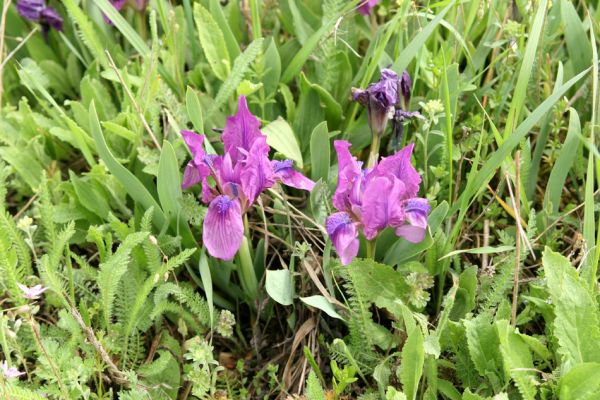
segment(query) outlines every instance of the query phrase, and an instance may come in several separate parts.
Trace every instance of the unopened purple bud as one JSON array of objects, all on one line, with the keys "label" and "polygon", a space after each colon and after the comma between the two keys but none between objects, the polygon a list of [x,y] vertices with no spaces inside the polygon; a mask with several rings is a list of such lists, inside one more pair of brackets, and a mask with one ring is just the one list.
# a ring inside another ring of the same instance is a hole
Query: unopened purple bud
[{"label": "unopened purple bud", "polygon": [[47,25],[53,28],[58,31],[62,31],[63,27],[63,19],[54,8],[48,7],[41,11],[40,22],[45,25]]},{"label": "unopened purple bud", "polygon": [[410,76],[407,70],[404,70],[401,77],[400,82],[400,86],[401,92],[404,102],[404,108],[408,108],[410,100],[411,95],[412,81]]},{"label": "unopened purple bud", "polygon": [[45,6],[44,0],[19,0],[16,5],[17,10],[20,15],[25,18],[31,21],[36,22],[40,21],[40,15]]}]

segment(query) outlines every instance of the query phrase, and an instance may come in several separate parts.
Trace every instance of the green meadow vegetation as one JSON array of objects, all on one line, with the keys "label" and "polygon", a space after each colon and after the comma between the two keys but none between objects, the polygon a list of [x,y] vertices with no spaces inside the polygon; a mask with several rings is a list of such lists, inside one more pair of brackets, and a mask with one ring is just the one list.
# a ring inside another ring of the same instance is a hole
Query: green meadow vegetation
[{"label": "green meadow vegetation", "polygon": [[0,399],[208,399],[405,400],[600,399],[600,235],[599,72],[600,4],[590,0],[2,0],[0,18]]}]

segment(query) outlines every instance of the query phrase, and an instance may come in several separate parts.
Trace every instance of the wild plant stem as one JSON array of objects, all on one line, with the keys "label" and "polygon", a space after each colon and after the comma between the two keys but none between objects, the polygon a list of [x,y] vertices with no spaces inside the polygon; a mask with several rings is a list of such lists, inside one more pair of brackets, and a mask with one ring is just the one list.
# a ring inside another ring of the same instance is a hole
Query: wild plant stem
[{"label": "wild plant stem", "polygon": [[511,323],[513,327],[516,326],[517,310],[518,301],[519,281],[521,258],[521,230],[519,225],[520,213],[520,196],[521,192],[520,187],[521,184],[520,179],[520,151],[517,151],[515,155],[515,167],[516,171],[515,178],[515,194],[514,205],[516,217],[515,219],[516,223],[516,232],[515,255],[515,264],[513,288],[512,301]]},{"label": "wild plant stem", "polygon": [[258,296],[258,284],[250,252],[248,239],[244,235],[241,246],[238,252],[238,263],[237,263],[239,278],[243,289],[248,298],[250,303],[254,305],[254,300],[256,300]]},{"label": "wild plant stem", "polygon": [[381,141],[380,137],[381,135],[375,132],[373,132],[372,141],[370,149],[369,158],[367,164],[367,168],[372,168],[374,167],[379,155],[380,141]]},{"label": "wild plant stem", "polygon": [[367,258],[375,260],[376,244],[376,239],[372,239],[374,240],[367,241],[366,249],[367,251]]}]

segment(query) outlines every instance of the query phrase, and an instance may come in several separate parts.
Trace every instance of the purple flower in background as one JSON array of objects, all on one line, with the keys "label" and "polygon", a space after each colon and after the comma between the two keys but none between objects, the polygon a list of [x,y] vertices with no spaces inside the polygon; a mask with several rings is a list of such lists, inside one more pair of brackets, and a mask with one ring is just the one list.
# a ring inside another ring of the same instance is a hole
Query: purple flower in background
[{"label": "purple flower in background", "polygon": [[8,379],[12,379],[17,378],[25,374],[25,372],[20,372],[17,368],[13,367],[9,367],[7,362],[5,359],[1,364],[0,362],[0,367],[4,376],[4,378]]},{"label": "purple flower in background", "polygon": [[52,28],[58,31],[62,31],[63,25],[63,19],[54,8],[46,6],[45,0],[18,0],[16,7],[19,14],[30,21],[39,23],[44,36],[46,39],[50,28]]},{"label": "purple flower in background", "polygon": [[333,198],[333,204],[338,211],[327,218],[326,229],[344,265],[349,264],[357,254],[359,245],[358,235],[361,228],[367,240],[373,240],[385,227],[392,227],[396,234],[415,244],[424,239],[427,227],[427,218],[430,208],[426,199],[417,197],[421,179],[410,160],[413,149],[412,143],[391,156],[383,158],[373,169],[362,169],[362,164],[350,154],[350,143],[339,139],[333,143],[338,156],[338,185]]},{"label": "purple flower in background", "polygon": [[18,283],[17,282],[17,286],[23,291],[23,296],[28,299],[35,299],[39,298],[40,295],[45,292],[48,288],[44,287],[40,284],[34,286],[30,288],[22,284]]},{"label": "purple flower in background", "polygon": [[410,75],[407,70],[404,70],[401,76],[400,81],[400,91],[404,102],[403,107],[404,109],[408,109],[410,101],[411,92],[412,86],[412,81]]},{"label": "purple flower in background", "polygon": [[385,129],[388,120],[393,119],[395,108],[399,101],[400,80],[397,74],[393,71],[389,69],[383,69],[381,72],[381,77],[379,81],[368,86],[367,89],[353,89],[353,100],[357,101],[364,106],[366,106],[368,111],[369,123],[374,134],[381,136]]},{"label": "purple flower in background", "polygon": [[182,131],[181,133],[193,156],[187,165],[184,174],[182,188],[188,188],[198,183],[202,184],[202,201],[209,205],[203,225],[203,240],[210,255],[227,261],[233,258],[241,245],[244,233],[243,215],[253,204],[261,193],[278,182],[300,189],[311,191],[315,183],[293,169],[293,160],[271,161],[268,157],[270,148],[266,141],[266,137],[260,130],[260,121],[249,111],[245,97],[240,95],[237,114],[227,118],[222,138],[225,151],[224,155],[206,154],[203,148],[204,136],[188,131]]},{"label": "purple flower in background", "polygon": [[380,0],[362,0],[358,8],[358,10],[361,14],[366,15],[370,14],[372,8],[380,2]]},{"label": "purple flower in background", "polygon": [[[148,1],[146,0],[135,0],[135,4],[133,7],[142,14],[144,12],[147,6]],[[109,1],[117,11],[121,11],[126,4],[127,4],[128,0],[109,0]],[[104,19],[107,24],[111,25],[113,24],[111,20],[105,15],[103,14]]]}]

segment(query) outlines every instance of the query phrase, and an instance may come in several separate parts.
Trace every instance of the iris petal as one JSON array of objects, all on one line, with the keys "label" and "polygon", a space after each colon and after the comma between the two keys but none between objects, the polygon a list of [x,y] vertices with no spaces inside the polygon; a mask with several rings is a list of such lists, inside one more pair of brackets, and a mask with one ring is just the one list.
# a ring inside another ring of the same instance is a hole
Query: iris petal
[{"label": "iris petal", "polygon": [[243,239],[244,229],[240,204],[237,199],[231,199],[227,196],[222,195],[213,199],[209,206],[203,225],[203,241],[210,255],[217,258],[225,260],[231,260],[237,252]]},{"label": "iris petal", "polygon": [[339,256],[343,265],[347,265],[351,263],[353,258],[358,254],[359,243],[358,234],[355,223],[351,221],[350,216],[344,212],[338,212],[329,216],[326,221],[326,229]]},{"label": "iris petal", "polygon": [[294,169],[292,160],[287,160],[279,161],[275,160],[271,162],[276,179],[280,181],[284,184],[295,188],[310,191],[314,188],[315,182],[313,181]]},{"label": "iris petal", "polygon": [[[238,110],[236,115],[227,118],[225,127],[222,138],[226,152],[230,154],[233,161],[236,162],[244,158],[244,151],[249,152],[255,140],[264,136],[260,130],[260,121],[249,111],[245,96],[240,96],[238,100]],[[268,154],[269,148],[265,141],[266,151]]]}]

